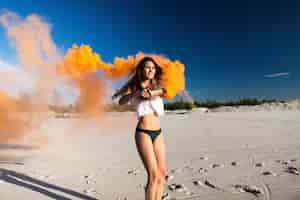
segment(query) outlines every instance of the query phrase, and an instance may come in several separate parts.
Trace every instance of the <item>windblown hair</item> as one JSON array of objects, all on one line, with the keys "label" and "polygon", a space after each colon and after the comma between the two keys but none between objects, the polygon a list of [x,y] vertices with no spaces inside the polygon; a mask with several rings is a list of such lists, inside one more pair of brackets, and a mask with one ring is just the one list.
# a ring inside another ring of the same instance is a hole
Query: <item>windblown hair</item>
[{"label": "windblown hair", "polygon": [[119,96],[121,96],[127,93],[133,93],[140,89],[142,89],[141,83],[144,79],[143,74],[143,70],[147,61],[150,61],[154,63],[155,67],[155,74],[154,79],[151,79],[150,86],[149,86],[151,90],[153,90],[162,87],[161,84],[162,68],[157,64],[153,58],[146,56],[138,63],[136,67],[128,81],[124,84],[124,86],[119,89],[113,96],[113,98],[115,98]]}]

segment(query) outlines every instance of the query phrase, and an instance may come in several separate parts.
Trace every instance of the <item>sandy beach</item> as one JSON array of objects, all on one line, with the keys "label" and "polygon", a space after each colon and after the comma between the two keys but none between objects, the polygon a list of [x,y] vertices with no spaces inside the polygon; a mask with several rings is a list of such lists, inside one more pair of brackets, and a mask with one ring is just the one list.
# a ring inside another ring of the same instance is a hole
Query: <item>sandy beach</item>
[{"label": "sandy beach", "polygon": [[[32,0],[28,1],[1,1],[0,24],[0,76],[0,200],[144,200],[147,187],[147,199],[160,198],[165,175],[165,188],[161,200],[300,200],[300,32],[300,4],[296,1],[142,1],[42,1]],[[138,118],[152,112],[161,117],[160,124],[154,116],[147,116],[139,121],[139,128],[148,130],[153,142],[161,129],[165,142],[157,142],[155,146],[156,161],[144,135],[136,137],[138,146],[149,173],[149,184],[146,188],[148,175],[136,147],[135,136]],[[162,151],[166,148],[167,176]]]},{"label": "sandy beach", "polygon": [[[242,109],[234,112],[218,111],[212,112],[204,112],[198,108],[192,111],[179,111],[167,112],[161,119],[161,124],[167,148],[168,175],[165,193],[165,199],[203,199],[207,200],[236,199],[250,200],[254,199],[295,200],[300,199],[300,177],[299,173],[300,165],[300,109],[286,110],[279,109],[267,110]],[[146,173],[136,151],[133,134],[136,123],[136,116],[133,112],[112,113],[106,114],[102,119],[96,119],[80,117],[59,117],[51,114],[41,125],[38,131],[48,136],[48,143],[38,148],[32,145],[24,144],[1,144],[0,165],[0,200],[28,199],[32,200],[69,199],[140,200],[144,198],[143,188],[146,183]]]}]

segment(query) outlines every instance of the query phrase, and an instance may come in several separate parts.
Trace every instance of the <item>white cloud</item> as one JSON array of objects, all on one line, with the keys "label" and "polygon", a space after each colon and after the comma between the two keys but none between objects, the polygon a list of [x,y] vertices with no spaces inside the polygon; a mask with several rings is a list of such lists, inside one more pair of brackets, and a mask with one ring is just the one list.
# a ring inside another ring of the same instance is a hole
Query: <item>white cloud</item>
[{"label": "white cloud", "polygon": [[276,73],[264,75],[264,77],[269,78],[284,77],[291,75],[290,74],[290,72],[279,72],[281,73]]}]

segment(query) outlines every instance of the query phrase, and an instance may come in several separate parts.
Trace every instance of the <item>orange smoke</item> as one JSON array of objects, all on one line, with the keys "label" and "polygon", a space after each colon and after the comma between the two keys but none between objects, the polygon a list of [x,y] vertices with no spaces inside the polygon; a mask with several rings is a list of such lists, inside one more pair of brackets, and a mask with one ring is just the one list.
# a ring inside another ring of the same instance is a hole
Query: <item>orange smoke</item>
[{"label": "orange smoke", "polygon": [[87,45],[81,45],[79,48],[75,43],[67,52],[65,56],[64,57],[63,61],[58,64],[58,71],[59,73],[64,75],[68,75],[76,79],[84,76],[87,74],[94,73],[98,70],[100,66],[103,67],[103,70],[108,70],[109,66],[107,65],[103,62],[98,54],[92,52],[92,49]]},{"label": "orange smoke", "polygon": [[125,76],[129,74],[133,70],[135,66],[136,60],[133,56],[129,56],[127,59],[118,57],[114,58],[114,64],[109,64],[104,62],[101,58],[99,54],[93,52],[91,47],[87,45],[81,45],[79,48],[75,43],[67,52],[62,62],[58,64],[58,72],[64,75],[68,75],[76,79],[77,78],[84,76],[89,73],[95,73],[99,70],[103,71],[106,77],[117,79]]},{"label": "orange smoke", "polygon": [[177,93],[182,91],[185,87],[184,69],[184,65],[179,61],[175,60],[176,61],[171,61],[171,60],[161,55],[147,54],[140,52],[133,56],[128,56],[128,59],[116,57],[113,64],[112,63],[111,68],[101,68],[104,69],[108,69],[108,71],[105,71],[106,75],[113,78],[121,78],[130,74],[133,72],[136,66],[143,57],[147,56],[151,57],[161,66],[163,71],[162,78],[162,82],[163,86],[166,90],[164,97],[170,99],[176,96]]},{"label": "orange smoke", "polygon": [[104,102],[103,100],[105,95],[105,91],[104,82],[99,79],[96,74],[92,75],[92,74],[82,79],[77,79],[76,82],[80,90],[80,94],[77,106],[79,112],[87,113],[98,114],[102,112],[104,107]]},{"label": "orange smoke", "polygon": [[105,85],[103,81],[96,75],[96,73],[100,66],[104,68],[102,69],[106,71],[109,66],[103,62],[98,54],[92,52],[92,49],[87,45],[81,45],[79,48],[77,45],[73,45],[67,52],[62,61],[58,64],[57,69],[59,74],[71,77],[71,78],[77,87],[80,91],[80,95],[77,103],[77,107],[78,111],[88,113],[99,113],[103,110],[105,91]]},{"label": "orange smoke", "polygon": [[[33,126],[38,127],[42,120],[41,115],[36,114],[39,112],[48,110],[48,98],[53,91],[56,80],[55,68],[53,68],[55,62],[59,59],[59,55],[56,46],[51,37],[49,25],[42,20],[39,16],[33,14],[28,16],[24,19],[15,13],[10,11],[5,11],[0,17],[0,24],[4,27],[11,44],[16,50],[20,63],[20,65],[26,73],[33,75],[31,76],[37,78],[35,87],[34,87],[26,101],[9,98],[4,92],[1,96],[0,103],[1,112],[0,117],[1,126],[0,127],[0,141],[10,141],[15,139],[19,139],[23,136],[28,136],[31,130],[27,129],[28,127],[33,128]],[[25,109],[27,113],[18,112]],[[39,115],[33,120],[35,114]]]},{"label": "orange smoke", "polygon": [[[178,60],[172,61],[164,56],[151,54],[138,53],[135,55],[131,55],[126,58],[115,57],[112,64],[107,63],[102,60],[99,54],[95,53],[90,46],[86,45],[77,46],[73,45],[67,52],[63,58],[60,55],[50,33],[50,26],[46,23],[37,15],[30,15],[23,19],[15,13],[6,10],[0,17],[0,23],[4,28],[13,47],[15,48],[20,60],[20,65],[28,73],[37,78],[33,91],[17,100],[10,97],[5,93],[0,92],[0,142],[7,141],[11,141],[22,138],[26,133],[27,139],[30,132],[35,128],[35,133],[44,118],[39,114],[44,111],[48,111],[49,98],[55,91],[55,86],[63,75],[69,77],[80,92],[76,107],[79,112],[98,114],[102,112],[107,89],[107,82],[103,79],[113,80],[124,78],[134,73],[136,66],[144,56],[150,56],[163,68],[162,81],[163,86],[166,90],[165,98],[171,98],[175,97],[177,93],[183,91],[185,86],[184,69],[184,65]],[[96,72],[103,72],[103,78],[101,78]],[[26,111],[26,115],[20,111]]]},{"label": "orange smoke", "polygon": [[[69,49],[62,63],[60,63],[58,67],[58,71],[62,74],[71,76],[74,80],[78,80],[78,78],[83,77],[90,73],[95,73],[99,70],[104,72],[104,75],[108,78],[113,79],[117,79],[125,77],[134,72],[135,67],[138,63],[143,57],[148,56],[152,57],[163,69],[162,82],[163,85],[166,90],[165,98],[173,98],[179,92],[183,90],[185,86],[184,71],[184,65],[179,61],[172,61],[165,57],[160,55],[146,54],[140,52],[134,56],[129,56],[127,58],[115,57],[113,64],[105,63],[97,53],[93,53],[91,48],[87,45],[81,45],[79,48],[77,45],[73,45],[73,48]],[[80,88],[83,94],[85,91],[81,89],[83,88],[89,89],[85,87],[81,87],[84,82],[80,81]]]},{"label": "orange smoke", "polygon": [[35,15],[30,15],[24,19],[22,19],[14,12],[7,11],[0,16],[0,24],[6,29],[8,37],[11,39],[12,43],[11,43],[16,49],[21,62],[23,66],[31,70],[44,64],[46,60],[50,60],[54,58],[57,52],[56,47],[50,36],[50,29],[47,23],[43,22],[39,16]]},{"label": "orange smoke", "polygon": [[9,142],[14,141],[20,139],[24,135],[24,131],[27,126],[26,122],[14,113],[19,109],[17,100],[9,96],[5,93],[4,92],[0,92],[0,103],[1,101],[0,108],[0,131],[1,133],[0,142]]},{"label": "orange smoke", "polygon": [[[29,99],[25,96],[17,99],[11,97],[4,92],[0,92],[0,143],[28,143],[32,145],[44,145],[48,143],[47,137],[39,132],[32,131],[34,124],[32,118],[28,115],[27,111],[32,112],[32,110]],[[36,122],[40,123],[39,121]]]},{"label": "orange smoke", "polygon": [[105,71],[106,76],[114,79],[118,79],[126,76],[133,72],[134,69],[136,65],[136,59],[137,57],[132,56],[128,56],[126,60],[126,58],[116,57],[114,59],[114,63],[106,70]]},{"label": "orange smoke", "polygon": [[117,57],[115,58],[111,68],[102,68],[105,69],[110,69],[107,71],[105,71],[108,76],[114,78],[121,78],[128,75],[133,72],[136,66],[143,57],[147,56],[151,57],[161,66],[163,71],[162,78],[162,83],[166,91],[164,97],[170,99],[176,96],[177,93],[183,91],[185,87],[184,66],[181,62],[177,60],[173,61],[161,55],[149,54],[145,54],[140,52],[133,56],[128,56],[128,59]]},{"label": "orange smoke", "polygon": [[184,90],[185,87],[184,66],[179,60],[172,61],[164,56],[160,55],[148,54],[138,53],[136,57],[137,59],[137,63],[145,56],[149,56],[153,58],[162,68],[163,73],[162,76],[162,82],[163,86],[166,91],[164,95],[165,98],[169,98],[170,99],[176,96],[176,94]]},{"label": "orange smoke", "polygon": [[3,111],[12,110],[17,110],[17,101],[4,92],[0,91],[0,102],[1,102],[0,106],[1,112]]},{"label": "orange smoke", "polygon": [[51,37],[49,25],[43,21],[40,17],[34,14],[30,15],[23,19],[15,13],[10,11],[5,11],[0,17],[0,24],[4,27],[12,45],[16,50],[21,63],[20,64],[24,69],[27,72],[38,78],[36,86],[33,93],[34,98],[31,98],[35,105],[35,110],[46,110],[48,105],[48,97],[53,90],[56,80],[55,70],[53,67],[54,63],[59,59],[57,48]]}]

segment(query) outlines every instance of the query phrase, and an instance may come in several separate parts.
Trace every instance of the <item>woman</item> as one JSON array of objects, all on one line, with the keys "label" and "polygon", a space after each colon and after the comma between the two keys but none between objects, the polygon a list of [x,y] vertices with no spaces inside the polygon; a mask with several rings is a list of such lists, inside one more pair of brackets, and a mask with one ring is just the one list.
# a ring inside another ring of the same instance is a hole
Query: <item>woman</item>
[{"label": "woman", "polygon": [[162,69],[151,57],[144,57],[139,63],[136,68],[133,77],[112,97],[122,96],[119,100],[119,104],[122,105],[129,102],[134,105],[137,113],[138,121],[135,133],[135,140],[137,149],[148,175],[148,179],[145,191],[145,200],[161,200],[164,188],[166,175],[165,146],[163,136],[161,132],[159,116],[164,114],[163,102],[161,97],[165,91],[160,85],[161,81]]}]

